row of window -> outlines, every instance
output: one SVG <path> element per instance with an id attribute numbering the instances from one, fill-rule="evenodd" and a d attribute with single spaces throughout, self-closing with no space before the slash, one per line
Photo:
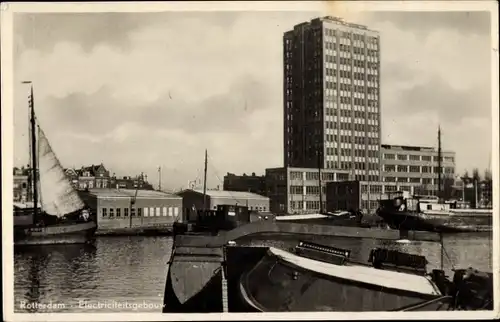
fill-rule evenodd
<path id="1" fill-rule="evenodd" d="M 408 161 L 408 159 L 411 161 L 433 161 L 437 162 L 440 158 L 438 156 L 420 155 L 397 154 L 388 153 L 384 153 L 384 159 L 389 160 L 393 160 Z M 441 157 L 441 161 L 452 162 L 454 162 L 454 157 L 450 157 L 446 156 L 448 157 Z"/>
<path id="2" fill-rule="evenodd" d="M 325 44 L 325 48 L 331 50 L 337 50 L 350 53 L 352 48 L 353 53 L 356 54 L 374 56 L 375 56 L 377 52 L 375 49 L 377 48 L 372 48 L 367 46 L 366 48 L 362 46 L 356 46 L 355 44 L 351 45 L 347 44 L 337 44 L 336 41 L 332 42 L 326 41 Z"/>
<path id="3" fill-rule="evenodd" d="M 373 210 L 378 208 L 379 206 L 379 202 L 376 200 L 369 200 L 371 201 L 366 200 L 362 200 L 361 208 L 362 207 L 365 211 L 369 209 L 369 210 Z"/>
<path id="4" fill-rule="evenodd" d="M 328 89 L 334 90 L 333 95 L 337 96 L 336 88 L 337 90 L 337 83 L 339 86 L 339 91 L 345 91 L 345 96 L 351 97 L 351 92 L 362 94 L 368 93 L 366 94 L 378 94 L 377 82 L 373 82 L 374 86 L 370 86 L 352 85 L 348 83 L 350 83 L 349 78 L 346 78 L 346 81 L 338 83 L 334 81 L 325 81 L 325 87 L 328 91 Z M 357 105 L 364 105 L 364 102 L 359 101 L 361 102 Z M 317 92 L 321 93 L 319 86 Z M 344 96 L 341 92 L 340 96 Z"/>
<path id="5" fill-rule="evenodd" d="M 384 182 L 388 182 L 413 183 L 429 184 L 433 184 L 433 182 L 437 182 L 437 179 L 433 180 L 432 178 L 417 178 L 397 177 L 390 177 L 386 176 L 388 177 L 384 177 Z"/>
<path id="6" fill-rule="evenodd" d="M 316 210 L 316 211 L 320 210 L 320 205 L 319 201 L 290 201 L 290 206 L 292 211 L 299 211 L 304 209 L 304 202 L 306 207 L 305 211 L 306 210 Z M 323 209 L 327 208 L 326 207 L 326 203 L 327 202 L 323 201 Z M 281 207 L 279 208 L 283 208 L 285 207 Z M 283 210 L 285 209 L 280 209 Z"/>
<path id="7" fill-rule="evenodd" d="M 346 31 L 335 29 L 331 29 L 325 28 L 323 33 L 327 36 L 335 37 L 338 36 L 341 38 L 347 39 L 348 40 L 352 38 L 352 40 L 359 41 L 366 41 L 366 43 L 374 44 L 378 44 L 378 38 L 376 37 L 369 36 L 364 34 L 360 34 L 355 32 Z"/>
<path id="8" fill-rule="evenodd" d="M 133 217 L 137 216 L 138 217 L 155 217 L 162 216 L 177 217 L 179 214 L 179 207 L 152 207 L 138 208 L 134 207 L 130 208 L 108 207 L 101 207 L 101 217 L 123 217 L 128 217 L 130 211 L 130 216 Z"/>
<path id="9" fill-rule="evenodd" d="M 291 171 L 290 174 L 290 179 L 293 180 L 302 180 L 303 176 L 303 172 Z M 305 172 L 307 181 L 308 180 L 318 180 L 319 176 L 319 172 Z M 331 181 L 335 180 L 335 173 L 322 173 L 322 179 L 324 180 Z"/>
<path id="10" fill-rule="evenodd" d="M 374 120 L 374 125 L 361 124 L 355 123 L 354 124 L 350 123 L 340 122 L 326 121 L 324 126 L 328 129 L 332 129 L 351 130 L 362 132 L 368 131 L 369 132 L 378 132 L 379 128 L 378 127 L 378 120 Z"/>
<path id="11" fill-rule="evenodd" d="M 438 173 L 439 171 L 439 167 L 423 166 L 409 165 L 411 166 L 403 165 L 386 165 L 388 164 L 384 165 L 384 171 L 389 172 L 400 172 L 423 173 Z M 441 169 L 442 173 L 450 174 L 454 174 L 454 168 L 452 167 L 445 167 Z"/>
<path id="12" fill-rule="evenodd" d="M 358 109 L 357 110 L 356 105 L 354 109 L 345 105 L 341 105 L 339 106 L 335 103 L 332 104 L 326 101 L 325 111 L 327 116 L 337 116 L 337 110 L 340 110 L 340 117 L 349 117 L 353 116 L 354 111 L 354 117 L 364 119 L 365 117 L 365 113 L 368 113 L 368 119 L 378 120 L 378 112 L 369 112 L 371 111 L 375 111 L 378 109 L 374 107 L 369 107 Z M 287 103 L 287 108 L 291 108 Z M 351 122 L 348 119 L 347 122 Z"/>

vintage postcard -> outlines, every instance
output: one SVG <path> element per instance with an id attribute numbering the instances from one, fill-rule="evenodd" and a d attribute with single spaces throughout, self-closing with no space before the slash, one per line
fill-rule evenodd
<path id="1" fill-rule="evenodd" d="M 491 1 L 436 1 L 206 2 L 1 3 L 2 161 L 3 310 L 6 321 L 230 320 L 373 319 L 489 319 L 499 316 L 499 218 L 498 3 Z"/>

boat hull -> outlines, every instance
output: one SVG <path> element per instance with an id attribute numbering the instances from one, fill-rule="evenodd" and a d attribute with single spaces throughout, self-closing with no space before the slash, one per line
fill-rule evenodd
<path id="1" fill-rule="evenodd" d="M 164 296 L 164 304 L 163 313 L 195 313 L 224 312 L 224 301 L 227 303 L 226 312 L 240 313 L 244 312 L 323 311 L 339 312 L 346 311 L 374 311 L 407 310 L 427 311 L 446 310 L 448 300 L 438 295 L 423 295 L 399 290 L 395 291 L 376 286 L 361 285 L 323 276 L 298 267 L 276 264 L 276 259 L 269 255 L 267 247 L 245 247 L 238 246 L 225 248 L 226 265 L 224 272 L 221 262 L 218 269 L 205 267 L 198 261 L 193 261 L 192 266 L 210 273 L 203 278 L 203 273 L 192 274 L 188 278 L 184 272 L 184 281 L 179 281 L 180 270 L 186 271 L 186 266 L 175 265 L 176 261 L 185 262 L 182 257 L 175 258 L 168 272 Z M 179 282 L 183 284 L 182 291 L 179 286 Z M 426 301 L 428 305 L 420 305 Z M 293 278 L 298 273 L 299 278 Z M 227 287 L 222 287 L 225 282 Z"/>
<path id="2" fill-rule="evenodd" d="M 94 239 L 97 226 L 94 221 L 89 221 L 89 222 L 58 224 L 37 227 L 19 228 L 14 229 L 14 245 L 17 246 L 54 245 L 61 244 L 82 244 L 91 242 Z"/>
<path id="3" fill-rule="evenodd" d="M 466 232 L 491 231 L 492 227 L 492 216 L 487 215 L 457 214 L 450 215 L 448 214 L 428 214 L 416 212 L 404 211 L 399 211 L 391 209 L 385 209 L 381 208 L 377 214 L 392 228 L 402 230 L 418 230 L 425 231 L 448 232 Z"/>
<path id="4" fill-rule="evenodd" d="M 240 279 L 238 299 L 246 304 L 248 308 L 263 312 L 272 312 L 293 311 L 297 312 L 316 311 L 345 312 L 383 311 L 392 311 L 409 310 L 426 311 L 447 310 L 449 298 L 445 298 L 440 294 L 424 294 L 367 283 L 318 273 L 300 266 L 285 262 L 273 255 L 268 253 L 250 270 L 242 274 Z M 345 266 L 338 266 L 342 268 L 351 269 Z M 368 270 L 375 270 L 373 267 Z"/>

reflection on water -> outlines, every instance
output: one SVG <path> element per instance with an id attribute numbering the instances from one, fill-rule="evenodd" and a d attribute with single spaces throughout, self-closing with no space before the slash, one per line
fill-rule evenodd
<path id="1" fill-rule="evenodd" d="M 145 311 L 161 312 L 161 307 L 168 260 L 170 256 L 172 240 L 167 237 L 130 237 L 108 238 L 97 238 L 94 246 L 74 245 L 35 247 L 14 252 L 14 272 L 15 312 L 58 312 L 62 311 L 75 312 Z"/>
<path id="2" fill-rule="evenodd" d="M 170 257 L 172 239 L 168 237 L 99 237 L 94 246 L 73 245 L 37 247 L 14 252 L 14 272 L 15 312 L 116 312 L 120 311 L 161 312 L 168 261 Z M 460 234 L 445 238 L 444 244 L 450 260 L 445 260 L 444 267 L 451 277 L 451 267 L 462 268 L 472 266 L 479 269 L 492 271 L 492 247 L 491 234 Z M 379 246 L 388 247 L 426 256 L 429 262 L 429 269 L 440 267 L 440 247 L 438 243 L 415 242 L 408 244 L 401 244 L 363 239 L 355 239 L 339 238 L 336 247 L 352 249 L 352 256 L 361 261 L 367 261 L 370 249 Z M 281 240 L 272 242 L 277 247 L 293 247 L 297 243 L 290 240 Z M 248 244 L 259 244 L 258 240 Z M 315 242 L 321 243 L 321 239 L 316 239 Z"/>

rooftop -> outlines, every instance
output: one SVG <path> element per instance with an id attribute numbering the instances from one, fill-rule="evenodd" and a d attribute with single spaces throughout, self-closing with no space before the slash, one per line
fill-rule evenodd
<path id="1" fill-rule="evenodd" d="M 89 193 L 98 197 L 135 197 L 136 189 L 116 189 L 112 188 L 104 189 L 98 188 L 100 189 L 89 189 Z M 139 189 L 137 192 L 137 198 L 174 198 L 176 199 L 180 197 L 175 195 L 160 191 L 150 190 L 143 190 Z"/>
<path id="2" fill-rule="evenodd" d="M 207 196 L 214 197 L 229 198 L 256 199 L 267 199 L 269 198 L 255 193 L 238 191 L 216 190 L 207 190 L 206 192 Z M 188 191 L 192 191 L 201 194 L 203 194 L 203 190 L 199 189 L 187 189 L 180 192 L 181 193 Z"/>
<path id="3" fill-rule="evenodd" d="M 437 149 L 433 147 L 417 146 L 401 145 L 381 144 L 381 148 L 384 149 L 411 151 L 432 152 L 437 152 Z M 441 151 L 444 153 L 453 153 L 455 152 L 449 151 Z"/>

